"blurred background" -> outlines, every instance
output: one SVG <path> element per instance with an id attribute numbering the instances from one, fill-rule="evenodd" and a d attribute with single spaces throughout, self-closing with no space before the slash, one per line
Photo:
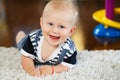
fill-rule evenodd
<path id="1" fill-rule="evenodd" d="M 18 31 L 22 30 L 28 33 L 33 30 L 40 28 L 39 25 L 39 21 L 43 10 L 45 5 L 47 4 L 48 0 L 0 0 L 0 47 L 12 47 L 12 46 L 16 47 L 15 41 L 15 37 Z M 72 37 L 73 41 L 74 40 L 78 50 L 85 50 L 83 49 L 89 50 L 93 50 L 110 49 L 120 49 L 120 40 L 116 41 L 117 42 L 107 43 L 101 43 L 96 40 L 93 34 L 93 31 L 96 26 L 101 23 L 96 21 L 92 18 L 92 14 L 96 11 L 100 10 L 105 8 L 105 1 L 103 0 L 72 0 L 76 2 L 78 7 L 79 13 L 79 23 L 76 31 Z M 116 0 L 115 5 L 115 7 L 120 7 L 120 0 Z M 115 20 L 119 22 L 120 22 L 120 15 L 115 15 Z"/>

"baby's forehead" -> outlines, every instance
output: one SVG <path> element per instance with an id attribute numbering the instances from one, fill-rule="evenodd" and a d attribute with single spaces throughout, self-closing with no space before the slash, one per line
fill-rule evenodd
<path id="1" fill-rule="evenodd" d="M 61 12 L 64 14 L 65 13 L 66 15 L 66 12 L 69 16 L 71 13 L 71 17 L 75 18 L 72 20 L 76 19 L 74 20 L 77 20 L 77 16 L 78 14 L 77 10 L 74 5 L 70 0 L 53 0 L 49 2 L 48 3 L 44 9 L 42 17 L 44 17 L 48 14 L 56 11 L 57 12 L 59 12 L 56 14 L 60 14 L 58 13 Z"/>
<path id="2" fill-rule="evenodd" d="M 77 11 L 75 7 L 71 1 L 69 0 L 53 0 L 49 2 L 48 3 L 44 9 L 44 13 L 46 12 L 50 12 L 50 11 L 54 10 L 61 11 L 59 10 L 63 11 L 65 10 L 68 11 L 72 11 L 74 13 L 78 12 Z"/>

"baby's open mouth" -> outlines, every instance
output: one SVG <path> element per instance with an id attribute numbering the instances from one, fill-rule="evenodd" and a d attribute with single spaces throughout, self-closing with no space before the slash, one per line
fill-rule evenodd
<path id="1" fill-rule="evenodd" d="M 54 40 L 58 40 L 60 37 L 55 36 L 51 35 L 49 35 L 50 38 Z"/>

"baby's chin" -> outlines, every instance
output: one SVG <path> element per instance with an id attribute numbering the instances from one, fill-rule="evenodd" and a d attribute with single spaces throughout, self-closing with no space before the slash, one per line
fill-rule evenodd
<path id="1" fill-rule="evenodd" d="M 51 42 L 50 43 L 51 45 L 55 47 L 58 47 L 59 45 L 59 43 Z"/>

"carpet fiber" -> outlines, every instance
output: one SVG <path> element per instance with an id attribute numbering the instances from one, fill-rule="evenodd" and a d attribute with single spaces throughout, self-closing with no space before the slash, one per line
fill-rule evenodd
<path id="1" fill-rule="evenodd" d="M 79 51 L 77 56 L 77 60 L 78 62 L 75 68 L 72 69 L 67 72 L 65 72 L 58 74 L 50 75 L 43 77 L 45 76 L 39 77 L 32 77 L 25 73 L 22 68 L 20 62 L 20 55 L 17 49 L 13 47 L 8 48 L 2 47 L 0 47 L 0 80 L 119 80 L 120 78 L 120 50 L 103 50 L 89 51 L 87 50 Z"/>

